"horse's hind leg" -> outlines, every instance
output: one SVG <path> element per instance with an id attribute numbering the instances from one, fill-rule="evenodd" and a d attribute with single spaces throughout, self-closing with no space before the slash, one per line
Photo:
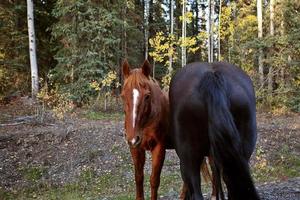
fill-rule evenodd
<path id="1" fill-rule="evenodd" d="M 152 155 L 152 171 L 150 179 L 151 191 L 151 200 L 157 200 L 158 186 L 159 188 L 160 180 L 160 176 L 163 165 L 163 164 L 165 157 L 165 148 L 160 144 L 159 144 L 155 146 L 155 148 L 151 151 Z"/>
<path id="2" fill-rule="evenodd" d="M 188 153 L 188 152 L 182 154 L 180 158 L 180 166 L 182 177 L 184 181 L 184 182 L 187 186 L 187 193 L 185 199 L 188 200 L 203 200 L 202 192 L 201 189 L 201 185 L 200 166 L 204 157 L 205 156 L 200 156 L 196 155 L 196 151 Z"/>
<path id="3" fill-rule="evenodd" d="M 144 200 L 144 191 L 143 187 L 144 177 L 144 172 L 143 172 L 145 160 L 145 151 L 139 148 L 131 148 L 131 153 L 134 164 L 135 172 L 136 193 L 136 200 Z"/>

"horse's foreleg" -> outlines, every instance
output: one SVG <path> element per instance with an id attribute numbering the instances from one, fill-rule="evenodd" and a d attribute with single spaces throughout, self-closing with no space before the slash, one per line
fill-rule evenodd
<path id="1" fill-rule="evenodd" d="M 145 158 L 145 151 L 139 148 L 132 148 L 130 149 L 134 165 L 135 173 L 136 192 L 136 200 L 144 200 L 144 191 L 143 187 L 144 175 L 143 168 L 144 170 Z"/>
<path id="2" fill-rule="evenodd" d="M 151 200 L 157 200 L 158 186 L 159 188 L 160 180 L 160 176 L 163 165 L 163 164 L 165 157 L 165 148 L 160 145 L 158 145 L 151 151 L 152 155 L 152 171 L 150 180 L 151 188 Z"/>

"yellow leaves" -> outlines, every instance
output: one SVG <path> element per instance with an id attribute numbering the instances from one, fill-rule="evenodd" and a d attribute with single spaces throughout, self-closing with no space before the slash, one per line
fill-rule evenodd
<path id="1" fill-rule="evenodd" d="M 0 52 L 0 61 L 3 61 L 5 57 L 5 53 Z"/>
<path id="2" fill-rule="evenodd" d="M 167 73 L 162 79 L 162 84 L 163 88 L 168 89 L 171 81 L 171 74 Z"/>
<path id="3" fill-rule="evenodd" d="M 135 4 L 131 1 L 126 0 L 126 5 L 128 9 L 132 9 L 132 11 L 135 7 Z"/>
<path id="4" fill-rule="evenodd" d="M 94 81 L 90 83 L 90 87 L 97 91 L 101 90 L 100 89 L 100 84 L 96 81 Z"/>
<path id="5" fill-rule="evenodd" d="M 70 98 L 71 94 L 69 93 L 65 93 L 59 92 L 57 88 L 51 89 L 50 92 L 46 83 L 41 89 L 37 95 L 38 99 L 45 105 L 52 109 L 53 112 L 56 117 L 61 120 L 62 119 L 64 118 L 65 114 L 75 108 L 73 107 L 75 106 L 73 102 Z"/>
<path id="6" fill-rule="evenodd" d="M 195 45 L 197 45 L 197 37 L 191 36 L 192 37 L 187 37 L 183 39 L 184 38 L 180 38 L 179 42 L 181 47 L 186 47 L 189 53 L 195 53 L 200 47 Z"/>
<path id="7" fill-rule="evenodd" d="M 154 38 L 149 39 L 150 46 L 154 48 L 155 49 L 148 54 L 157 62 L 163 63 L 166 65 L 168 64 L 167 61 L 170 56 L 174 57 L 173 58 L 173 60 L 177 58 L 176 53 L 174 48 L 176 45 L 176 43 L 174 35 L 170 35 L 167 37 L 164 36 L 163 32 L 157 32 Z"/>
<path id="8" fill-rule="evenodd" d="M 297 87 L 300 87 L 300 75 L 299 74 L 294 78 L 294 82 Z"/>
<path id="9" fill-rule="evenodd" d="M 224 7 L 222 8 L 221 21 L 221 25 L 220 34 L 221 40 L 225 40 L 229 38 L 229 37 L 233 35 L 234 29 L 234 21 L 232 19 L 232 8 L 231 6 L 229 7 Z"/>
<path id="10" fill-rule="evenodd" d="M 102 86 L 102 87 L 111 86 L 113 82 L 117 79 L 117 76 L 115 71 L 110 71 L 101 82 Z"/>
<path id="11" fill-rule="evenodd" d="M 117 80 L 117 73 L 114 71 L 109 71 L 105 76 L 103 80 L 99 83 L 97 81 L 93 81 L 90 83 L 90 87 L 94 89 L 95 91 L 99 91 L 105 88 L 113 86 L 114 83 L 117 88 L 118 86 L 119 88 L 120 84 Z"/>
<path id="12" fill-rule="evenodd" d="M 181 16 L 179 17 L 180 21 L 183 21 L 183 18 L 187 23 L 191 23 L 193 18 L 194 17 L 192 12 L 186 12 L 184 16 Z"/>
<path id="13" fill-rule="evenodd" d="M 246 28 L 250 26 L 255 26 L 256 28 L 257 24 L 257 17 L 254 15 L 248 15 L 246 16 L 240 20 L 238 21 L 237 26 L 241 28 Z"/>
<path id="14" fill-rule="evenodd" d="M 188 52 L 191 53 L 195 53 L 200 47 L 197 41 L 202 41 L 206 39 L 208 35 L 204 32 L 200 32 L 199 35 L 195 36 L 187 37 L 184 39 L 180 38 L 177 42 L 176 40 L 174 36 L 175 35 L 164 36 L 163 32 L 158 32 L 155 36 L 154 38 L 149 39 L 150 46 L 155 49 L 148 54 L 157 62 L 162 63 L 166 66 L 170 65 L 169 64 L 169 57 L 172 56 L 174 62 L 176 60 L 178 56 L 177 57 L 176 47 L 186 47 Z"/>

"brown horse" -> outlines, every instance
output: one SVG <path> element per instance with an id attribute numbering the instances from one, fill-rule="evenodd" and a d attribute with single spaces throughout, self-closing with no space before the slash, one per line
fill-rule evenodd
<path id="1" fill-rule="evenodd" d="M 151 151 L 152 155 L 151 191 L 151 199 L 157 199 L 157 192 L 160 181 L 160 175 L 164 160 L 166 149 L 174 149 L 173 143 L 170 139 L 168 129 L 169 107 L 167 95 L 163 92 L 155 80 L 150 77 L 151 66 L 147 60 L 145 60 L 141 68 L 131 70 L 127 61 L 125 60 L 122 67 L 124 82 L 121 95 L 124 104 L 125 116 L 126 139 L 128 142 L 133 160 L 135 169 L 136 193 L 136 199 L 144 199 L 143 183 L 144 175 L 143 171 L 145 160 L 145 151 L 147 150 Z M 213 182 L 206 162 L 202 162 L 201 169 L 206 182 L 210 181 Z M 185 199 L 187 191 L 187 187 L 184 183 L 180 196 L 180 199 Z M 212 196 L 215 196 L 216 191 L 213 184 L 213 189 Z"/>
<path id="2" fill-rule="evenodd" d="M 144 175 L 143 171 L 145 160 L 145 151 L 150 151 L 152 155 L 152 169 L 150 181 L 151 189 L 151 200 L 157 200 L 157 193 L 160 182 L 160 176 L 165 156 L 165 151 L 168 146 L 167 142 L 168 126 L 168 118 L 169 108 L 167 96 L 162 91 L 156 81 L 150 78 L 151 66 L 147 60 L 144 62 L 141 68 L 130 70 L 130 67 L 127 61 L 125 60 L 122 66 L 124 81 L 121 96 L 123 100 L 125 113 L 125 119 L 126 139 L 129 145 L 134 165 L 135 171 L 136 195 L 137 200 L 144 200 L 144 192 L 143 187 Z"/>

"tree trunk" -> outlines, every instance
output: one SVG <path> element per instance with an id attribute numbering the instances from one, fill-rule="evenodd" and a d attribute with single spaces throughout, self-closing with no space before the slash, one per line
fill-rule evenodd
<path id="1" fill-rule="evenodd" d="M 257 0 L 257 11 L 258 29 L 258 38 L 261 39 L 262 39 L 263 35 L 262 18 L 262 0 Z M 260 86 L 263 87 L 264 85 L 264 77 L 263 60 L 263 49 L 261 48 L 259 48 L 259 55 L 258 60 L 259 74 Z"/>
<path id="2" fill-rule="evenodd" d="M 283 88 L 285 85 L 285 75 L 284 77 L 285 71 L 284 72 L 285 66 L 281 66 L 280 72 L 279 70 L 278 73 L 280 73 L 280 83 Z M 281 11 L 281 19 L 280 28 L 280 32 L 281 36 L 284 36 L 285 34 L 284 16 L 284 14 L 282 10 Z M 286 59 L 286 60 L 288 59 L 284 58 L 282 59 Z M 282 54 L 281 56 L 283 56 Z"/>
<path id="3" fill-rule="evenodd" d="M 214 34 L 213 36 L 214 20 L 212 18 L 214 15 L 215 6 L 215 2 L 213 1 L 211 1 L 211 6 L 210 21 L 210 52 L 211 50 L 210 54 L 211 58 L 210 57 L 211 62 L 214 62 L 214 36 L 213 38 Z"/>
<path id="4" fill-rule="evenodd" d="M 183 68 L 186 64 L 186 48 L 185 44 L 186 36 L 186 0 L 183 0 L 182 9 L 182 45 L 183 43 L 182 48 L 182 66 Z"/>
<path id="5" fill-rule="evenodd" d="M 174 34 L 174 0 L 170 0 L 170 33 L 172 37 Z M 173 70 L 172 66 L 173 60 L 173 59 L 172 55 L 169 55 L 169 62 L 168 73 L 171 74 Z"/>
<path id="6" fill-rule="evenodd" d="M 208 0 L 208 62 L 213 62 L 212 55 L 213 44 L 212 43 L 212 18 L 211 20 L 212 16 L 212 4 L 214 4 L 210 1 L 212 0 Z"/>
<path id="7" fill-rule="evenodd" d="M 220 37 L 221 29 L 221 17 L 222 11 L 221 13 L 222 7 L 222 0 L 218 0 L 220 1 L 219 4 L 219 21 L 218 36 L 218 61 L 222 60 L 221 59 L 221 41 Z"/>
<path id="8" fill-rule="evenodd" d="M 123 9 L 123 27 L 122 42 L 122 46 L 123 60 L 125 57 L 126 59 L 128 55 L 127 50 L 127 33 L 126 29 L 127 29 L 126 25 L 127 21 L 126 23 L 127 7 L 127 3 L 125 3 L 125 5 Z"/>
<path id="9" fill-rule="evenodd" d="M 148 59 L 149 47 L 148 43 L 149 37 L 149 5 L 150 7 L 149 2 L 149 0 L 145 0 L 144 3 L 144 19 L 145 23 L 144 30 L 145 46 L 145 59 Z"/>
<path id="10" fill-rule="evenodd" d="M 273 63 L 271 62 L 269 67 L 268 78 L 268 93 L 271 97 L 272 94 L 273 88 Z M 274 0 L 270 0 L 270 36 L 274 36 Z M 270 54 L 272 57 L 273 52 L 273 48 L 271 46 L 271 50 Z"/>
<path id="11" fill-rule="evenodd" d="M 33 0 L 27 0 L 27 12 L 28 26 L 29 46 L 30 62 L 31 70 L 32 90 L 32 98 L 35 100 L 37 96 L 38 91 L 39 91 L 38 72 L 37 60 L 36 55 L 36 43 L 35 34 L 34 21 L 34 17 Z"/>
<path id="12" fill-rule="evenodd" d="M 200 20 L 199 15 L 199 6 L 198 1 L 195 1 L 195 14 L 196 12 L 195 21 L 195 30 L 194 35 L 198 35 L 199 33 L 199 18 Z M 201 50 L 200 47 L 198 51 L 195 51 L 199 53 L 195 53 L 193 61 L 201 60 Z"/>

